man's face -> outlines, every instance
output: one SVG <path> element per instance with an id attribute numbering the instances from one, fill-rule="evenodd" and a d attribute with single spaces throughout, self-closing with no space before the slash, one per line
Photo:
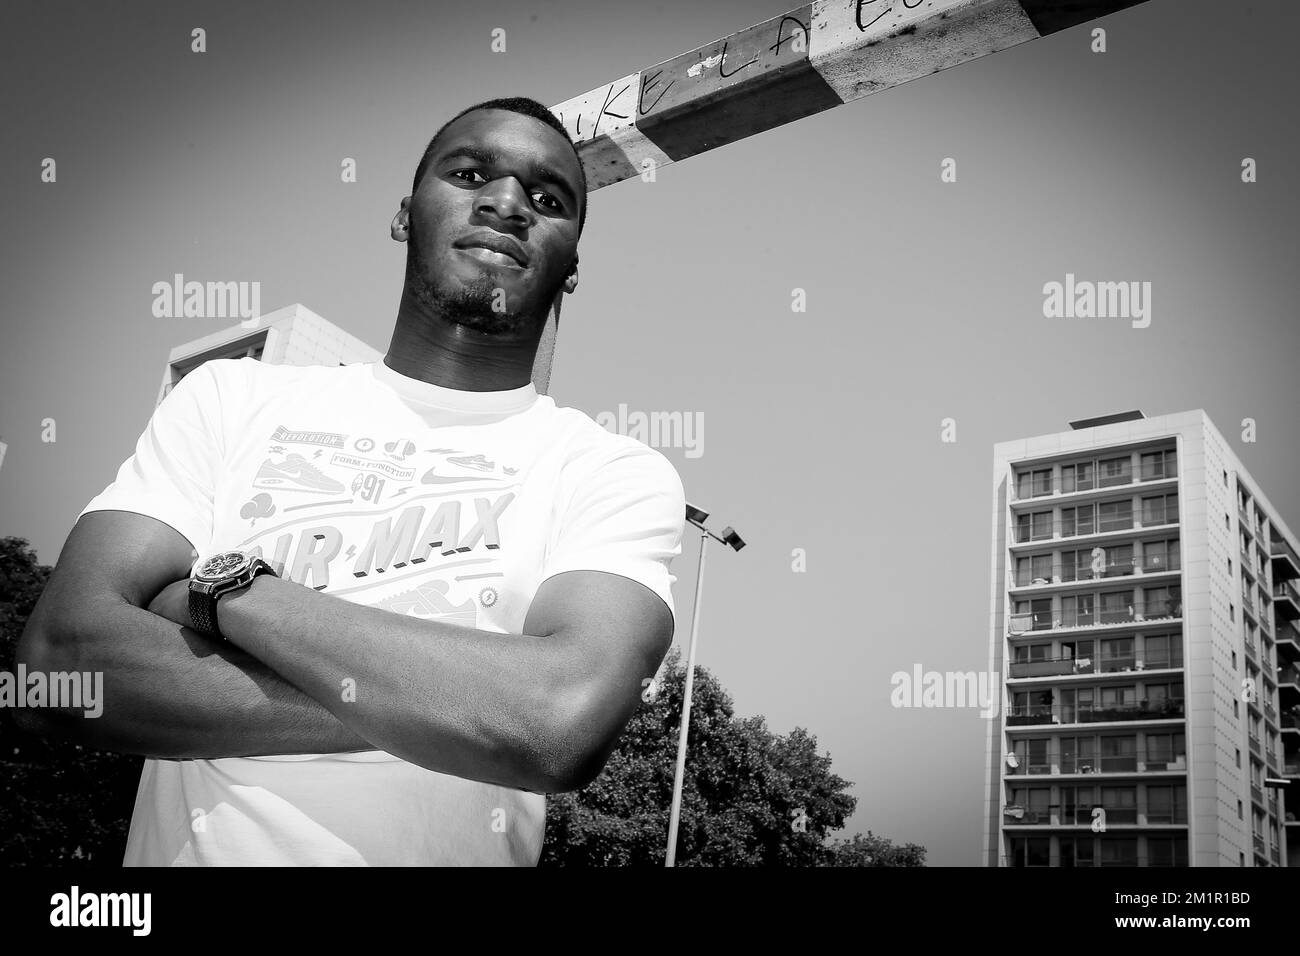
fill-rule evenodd
<path id="1" fill-rule="evenodd" d="M 486 334 L 524 338 L 537 335 L 561 286 L 572 292 L 570 268 L 576 255 L 580 204 L 583 200 L 578 160 L 564 136 L 541 121 L 506 110 L 486 109 L 468 113 L 445 128 L 409 206 L 407 285 L 418 301 L 452 321 Z M 482 242 L 499 245 L 506 253 L 477 247 Z"/>

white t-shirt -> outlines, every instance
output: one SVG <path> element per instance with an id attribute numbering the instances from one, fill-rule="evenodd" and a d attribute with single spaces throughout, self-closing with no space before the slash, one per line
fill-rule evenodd
<path id="1" fill-rule="evenodd" d="M 400 375 L 381 361 L 336 367 L 268 365 L 245 358 L 207 361 L 178 383 L 159 406 L 115 480 L 82 511 L 123 510 L 156 517 L 187 537 L 202 558 L 221 550 L 257 549 L 281 576 L 353 602 L 504 634 L 519 634 L 540 582 L 563 571 L 589 569 L 624 575 L 655 591 L 673 612 L 671 560 L 680 553 L 686 503 L 680 476 L 663 454 L 630 437 L 609 433 L 577 409 L 559 407 L 531 385 L 491 393 L 453 390 Z M 545 815 L 544 796 L 426 770 L 381 751 L 356 753 L 145 761 L 127 845 L 125 865 L 535 865 L 541 853 Z"/>

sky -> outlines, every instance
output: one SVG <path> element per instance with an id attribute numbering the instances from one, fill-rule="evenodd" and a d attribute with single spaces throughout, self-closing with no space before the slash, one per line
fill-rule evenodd
<path id="1" fill-rule="evenodd" d="M 979 865 L 986 726 L 977 709 L 894 709 L 890 675 L 901 670 L 982 671 L 988 664 L 992 444 L 1067 429 L 1069 420 L 1136 408 L 1150 415 L 1205 408 L 1291 528 L 1300 527 L 1300 325 L 1295 312 L 1296 199 L 1293 41 L 1300 13 L 1283 2 L 1153 1 L 1106 18 L 1107 53 L 1090 52 L 1089 27 L 1073 28 L 812 116 L 593 193 L 580 251 L 580 288 L 565 301 L 549 394 L 582 411 L 677 411 L 704 421 L 702 452 L 664 446 L 692 501 L 749 542 L 738 554 L 710 545 L 697 656 L 733 696 L 738 715 L 762 714 L 776 733 L 806 727 L 859 800 L 846 829 L 925 845 L 931 865 Z M 25 538 L 52 565 L 80 509 L 109 483 L 149 419 L 169 349 L 233 324 L 223 319 L 153 318 L 151 285 L 173 277 L 260 282 L 263 313 L 298 302 L 382 351 L 394 324 L 406 253 L 388 231 L 428 137 L 463 106 L 495 96 L 526 95 L 551 105 L 784 12 L 788 1 L 500 3 L 447 10 L 428 3 L 8 3 L 0 15 L 0 104 L 6 117 L 0 181 L 0 438 L 10 446 L 0 472 L 0 534 Z M 1151 282 L 1150 320 L 1045 317 L 1044 284 L 1079 280 Z M 689 532 L 674 568 L 679 645 L 688 640 L 700 539 Z M 190 53 L 192 27 L 207 29 L 208 53 Z M 58 183 L 39 182 L 42 158 L 57 159 Z M 341 158 L 357 159 L 358 182 L 340 183 Z M 1258 422 L 1258 442 L 1237 439 L 1244 417 Z M 1257 160 L 1258 182 L 1242 183 L 1242 158 Z M 943 159 L 956 159 L 957 182 L 940 181 Z M 807 311 L 791 311 L 793 289 L 806 291 Z M 506 30 L 506 52 L 490 49 L 496 27 Z"/>

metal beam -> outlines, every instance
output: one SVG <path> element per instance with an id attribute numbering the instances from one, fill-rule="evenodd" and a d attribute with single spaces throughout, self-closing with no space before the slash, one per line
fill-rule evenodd
<path id="1" fill-rule="evenodd" d="M 658 168 L 892 87 L 1136 5 L 1147 0 L 817 0 L 680 55 L 629 74 L 551 107 L 577 145 L 591 191 L 640 175 L 652 165 Z M 549 318 L 532 377 L 542 393 L 548 385 L 558 322 L 558 308 Z"/>

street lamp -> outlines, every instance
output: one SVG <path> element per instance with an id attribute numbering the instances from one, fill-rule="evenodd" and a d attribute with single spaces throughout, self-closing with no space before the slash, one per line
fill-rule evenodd
<path id="1" fill-rule="evenodd" d="M 677 841 L 693 682 L 699 620 L 700 616 L 704 563 L 707 539 L 711 537 L 738 551 L 746 544 L 730 526 L 723 528 L 721 537 L 710 532 L 703 523 L 710 517 L 708 513 L 686 503 L 686 521 L 701 530 L 700 558 L 697 569 L 697 579 L 692 618 L 692 622 L 676 763 L 665 867 L 675 866 L 675 854 Z"/>

